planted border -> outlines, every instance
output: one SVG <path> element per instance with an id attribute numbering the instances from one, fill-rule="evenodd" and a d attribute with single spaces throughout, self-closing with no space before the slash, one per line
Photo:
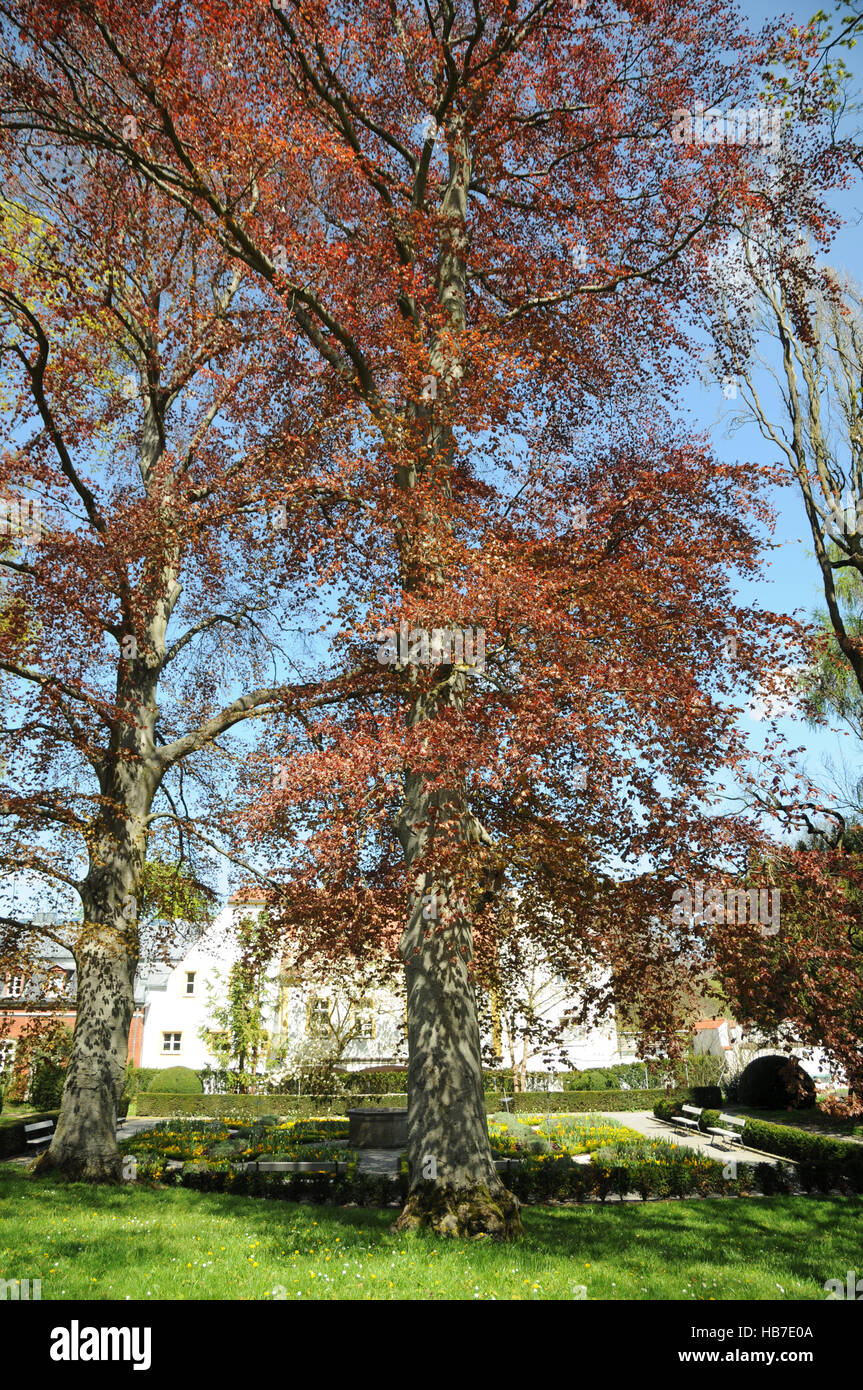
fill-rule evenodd
<path id="1" fill-rule="evenodd" d="M 831 1191 L 835 1189 L 857 1193 L 863 1192 L 863 1145 L 846 1140 L 836 1139 L 808 1131 L 746 1117 L 741 1136 L 743 1144 L 766 1153 L 791 1160 L 796 1164 L 798 1181 L 805 1190 Z M 663 1098 L 654 1108 L 655 1117 L 667 1121 L 677 1112 L 678 1100 Z M 700 1121 L 704 1130 L 718 1126 L 720 1112 L 706 1107 Z"/>

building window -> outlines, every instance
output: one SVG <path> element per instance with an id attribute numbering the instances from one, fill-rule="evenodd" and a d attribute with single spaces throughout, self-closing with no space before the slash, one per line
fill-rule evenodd
<path id="1" fill-rule="evenodd" d="M 373 1003 L 368 1000 L 362 1000 L 356 1007 L 356 1036 L 362 1039 L 375 1039 L 375 1011 Z"/>
<path id="2" fill-rule="evenodd" d="M 583 1025 L 573 1025 L 566 1031 L 566 1036 L 570 1042 L 582 1042 L 587 1041 L 591 1033 L 590 1027 Z"/>
<path id="3" fill-rule="evenodd" d="M 196 972 L 190 972 L 186 971 L 185 980 L 184 994 L 188 997 L 194 996 L 196 992 Z"/>
<path id="4" fill-rule="evenodd" d="M 6 982 L 5 993 L 7 997 L 20 997 L 23 991 L 24 979 L 23 975 L 6 975 Z"/>
<path id="5" fill-rule="evenodd" d="M 68 988 L 71 978 L 71 973 L 59 969 L 52 972 L 46 981 L 45 990 L 45 997 L 56 998 L 65 994 Z"/>
<path id="6" fill-rule="evenodd" d="M 330 1035 L 330 1011 L 328 999 L 316 995 L 309 1001 L 307 1019 L 307 1031 L 311 1037 L 326 1038 Z"/>
<path id="7" fill-rule="evenodd" d="M 181 1050 L 181 1040 L 182 1036 L 181 1032 L 163 1032 L 162 1037 L 163 1038 L 162 1049 L 162 1054 L 179 1054 Z"/>

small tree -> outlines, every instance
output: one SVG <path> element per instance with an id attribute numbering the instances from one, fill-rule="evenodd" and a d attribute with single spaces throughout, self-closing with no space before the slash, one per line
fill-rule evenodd
<path id="1" fill-rule="evenodd" d="M 261 1060 L 266 1058 L 271 1035 L 265 1021 L 275 1005 L 274 983 L 267 977 L 268 957 L 259 947 L 260 924 L 256 918 L 244 918 L 238 926 L 243 946 L 243 954 L 230 968 L 225 981 L 218 973 L 215 987 L 208 982 L 210 997 L 210 1023 L 200 1028 L 200 1036 L 224 1068 L 238 1070 L 238 1090 L 245 1094 L 254 1086 Z M 220 1003 L 214 999 L 223 989 Z"/>

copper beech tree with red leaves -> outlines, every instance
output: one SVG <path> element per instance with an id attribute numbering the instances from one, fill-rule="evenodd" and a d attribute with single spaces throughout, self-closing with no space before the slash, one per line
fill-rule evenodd
<path id="1" fill-rule="evenodd" d="M 728 4 L 483 0 L 466 3 L 220 3 L 0 3 L 7 25 L 6 126 L 20 136 L 42 132 L 119 162 L 180 210 L 259 287 L 259 351 L 269 380 L 327 382 L 330 415 L 320 424 L 345 486 L 319 525 L 313 556 L 332 600 L 334 679 L 355 697 L 273 729 L 281 783 L 263 798 L 253 778 L 245 818 L 251 834 L 279 850 L 281 894 L 270 923 L 336 960 L 389 946 L 403 957 L 407 987 L 410 1195 L 399 1226 L 429 1225 L 439 1233 L 511 1235 L 521 1229 L 517 1202 L 501 1185 L 488 1151 L 475 984 L 503 987 L 496 942 L 512 917 L 583 996 L 585 1013 L 637 1001 L 645 1034 L 670 1043 L 681 982 L 704 965 L 702 929 L 671 924 L 671 883 L 752 853 L 756 832 L 740 818 L 712 819 L 704 807 L 719 775 L 744 769 L 732 695 L 778 680 L 777 640 L 794 638 L 778 619 L 735 603 L 733 575 L 758 573 L 759 469 L 717 465 L 700 439 L 681 432 L 671 413 L 675 382 L 692 351 L 686 325 L 701 315 L 708 263 L 740 213 L 763 203 L 758 177 L 770 155 L 733 144 L 678 143 L 680 110 L 754 105 L 761 48 Z"/>
<path id="2" fill-rule="evenodd" d="M 736 1016 L 782 1046 L 792 1037 L 796 1043 L 823 1050 L 846 1081 L 858 1107 L 863 1103 L 863 1051 L 860 1034 L 863 999 L 863 838 L 860 826 L 848 826 L 834 817 L 833 823 L 806 837 L 803 843 L 776 856 L 770 869 L 782 895 L 782 931 L 766 937 L 732 926 L 716 936 L 716 962 L 719 975 Z"/>
<path id="3" fill-rule="evenodd" d="M 7 145 L 0 227 L 0 348 L 6 404 L 1 476 L 3 497 L 26 496 L 41 503 L 41 530 L 10 537 L 0 562 L 4 579 L 0 658 L 6 708 L 0 812 L 4 829 L 0 865 L 35 890 L 41 912 L 30 919 L 7 907 L 0 921 L 0 957 L 37 958 L 40 933 L 72 949 L 77 965 L 76 1028 L 57 1129 L 38 1166 L 78 1180 L 120 1180 L 121 1164 L 115 1138 L 117 1103 L 123 1088 L 139 946 L 139 907 L 158 876 L 157 861 L 194 867 L 211 844 L 231 850 L 231 819 L 225 808 L 233 763 L 222 737 L 282 706 L 299 708 L 327 695 L 272 680 L 272 645 L 280 635 L 275 619 L 287 592 L 299 603 L 311 535 L 302 516 L 312 506 L 314 430 L 296 422 L 297 399 L 258 396 L 262 387 L 253 370 L 256 308 L 242 301 L 242 267 L 232 265 L 181 210 L 159 200 L 145 181 L 103 157 L 90 161 L 49 141 Z M 279 507 L 292 517 L 290 528 L 272 526 Z M 174 902 L 169 872 L 161 886 Z"/>

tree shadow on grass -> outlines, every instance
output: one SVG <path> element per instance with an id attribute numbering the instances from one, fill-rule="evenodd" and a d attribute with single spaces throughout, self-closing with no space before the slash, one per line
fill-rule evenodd
<path id="1" fill-rule="evenodd" d="M 670 1270 L 708 1265 L 734 1273 L 777 1270 L 817 1286 L 859 1263 L 859 1232 L 863 1206 L 862 1197 L 779 1197 L 523 1208 L 526 1237 L 510 1246 L 549 1261 L 588 1258 L 593 1264 L 640 1262 Z M 338 1238 L 342 1256 L 372 1246 L 401 1246 L 406 1238 L 390 1232 L 396 1209 L 325 1206 L 138 1183 L 116 1188 L 64 1183 L 0 1171 L 0 1196 L 8 1219 L 27 1221 L 27 1198 L 32 1197 L 53 1217 L 94 1215 L 106 1224 L 91 1236 L 57 1231 L 51 1253 L 74 1260 L 84 1247 L 97 1250 L 101 1271 L 119 1270 L 130 1260 L 129 1229 L 118 1224 L 121 1217 L 141 1220 L 140 1257 L 166 1265 L 197 1226 L 222 1221 L 247 1231 L 253 1227 L 265 1253 L 278 1260 L 289 1249 Z M 441 1237 L 417 1232 L 406 1239 L 439 1246 Z M 452 1241 L 453 1247 L 472 1243 Z"/>
<path id="2" fill-rule="evenodd" d="M 565 1257 L 588 1251 L 594 1260 L 615 1259 L 641 1250 L 671 1268 L 675 1263 L 701 1261 L 717 1266 L 779 1265 L 797 1277 L 823 1283 L 826 1251 L 834 1264 L 838 1247 L 841 1259 L 859 1260 L 859 1235 L 863 1206 L 861 1197 L 838 1198 L 784 1197 L 776 1198 L 697 1200 L 581 1206 L 574 1209 L 533 1207 L 523 1210 L 528 1241 L 551 1257 Z"/>

